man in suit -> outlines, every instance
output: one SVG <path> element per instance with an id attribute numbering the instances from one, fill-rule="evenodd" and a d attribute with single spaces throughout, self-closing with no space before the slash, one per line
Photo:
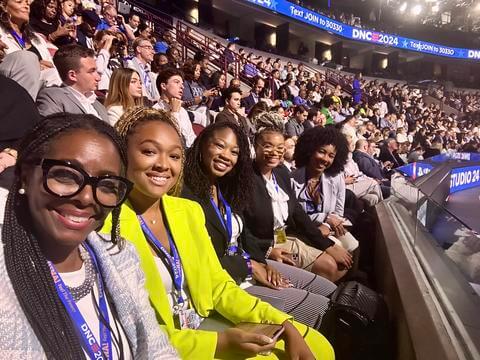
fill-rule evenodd
<path id="1" fill-rule="evenodd" d="M 373 153 L 375 149 L 376 145 L 373 141 L 368 141 L 364 139 L 359 139 L 356 143 L 355 151 L 353 153 L 353 160 L 357 163 L 359 170 L 369 177 L 376 179 L 380 184 L 382 194 L 384 198 L 388 198 L 390 194 L 389 170 L 385 168 L 373 157 Z"/>
<path id="2" fill-rule="evenodd" d="M 101 22 L 101 20 L 94 10 L 84 10 L 82 13 L 82 22 L 77 28 L 77 42 L 78 44 L 91 49 L 94 50 L 94 46 L 93 37 L 94 37 L 97 25 Z"/>
<path id="3" fill-rule="evenodd" d="M 255 104 L 259 102 L 260 98 L 260 95 L 263 90 L 265 86 L 265 83 L 263 79 L 257 76 L 254 80 L 253 86 L 250 92 L 249 96 L 242 99 L 242 105 L 245 109 L 247 114 Z"/>
<path id="4" fill-rule="evenodd" d="M 293 116 L 286 124 L 285 129 L 287 135 L 294 138 L 298 138 L 304 131 L 304 125 L 303 125 L 307 118 L 308 114 L 307 109 L 301 105 L 296 107 L 294 111 Z"/>
<path id="5" fill-rule="evenodd" d="M 385 140 L 385 144 L 381 147 L 380 152 L 379 159 L 383 164 L 391 163 L 391 168 L 393 169 L 405 165 L 404 161 L 399 157 L 398 152 L 399 146 L 397 140 L 394 138 L 389 138 Z"/>
<path id="6" fill-rule="evenodd" d="M 96 70 L 96 64 L 94 51 L 79 45 L 68 45 L 59 49 L 54 56 L 53 61 L 63 82 L 62 87 L 56 87 L 44 88 L 39 92 L 36 102 L 40 115 L 45 116 L 56 113 L 65 112 L 76 114 L 84 113 L 94 115 L 108 123 L 108 116 L 105 107 L 96 99 L 95 90 L 97 89 L 100 77 Z"/>
<path id="7" fill-rule="evenodd" d="M 127 61 L 125 65 L 129 68 L 137 71 L 141 78 L 143 90 L 143 95 L 153 102 L 159 101 L 159 93 L 156 84 L 157 75 L 151 71 L 151 66 L 154 56 L 154 48 L 150 40 L 144 37 L 138 37 L 133 43 L 132 45 L 135 55 L 132 59 Z"/>

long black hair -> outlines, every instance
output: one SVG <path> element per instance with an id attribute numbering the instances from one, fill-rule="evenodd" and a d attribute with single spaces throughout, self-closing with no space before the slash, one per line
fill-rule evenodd
<path id="1" fill-rule="evenodd" d="M 204 168 L 202 160 L 202 149 L 215 132 L 227 128 L 231 129 L 236 136 L 239 149 L 239 154 L 237 162 L 232 170 L 227 174 L 218 180 L 218 184 L 222 193 L 226 200 L 232 207 L 236 211 L 240 212 L 244 209 L 250 199 L 252 191 L 253 175 L 252 164 L 248 139 L 239 126 L 230 122 L 225 121 L 208 125 L 196 139 L 192 146 L 187 152 L 185 166 L 185 174 L 184 181 L 193 193 L 203 199 L 209 199 L 211 194 L 209 178 Z"/>
<path id="2" fill-rule="evenodd" d="M 311 157 L 319 147 L 327 145 L 333 145 L 336 150 L 335 158 L 331 166 L 325 170 L 325 175 L 334 176 L 343 171 L 344 166 L 348 158 L 349 149 L 347 140 L 344 134 L 343 134 L 333 126 L 327 126 L 325 127 L 315 127 L 304 132 L 299 138 L 295 147 L 294 158 L 297 168 L 303 167 L 307 166 Z"/>
<path id="3" fill-rule="evenodd" d="M 14 290 L 25 315 L 42 346 L 48 358 L 57 359 L 84 359 L 83 351 L 78 337 L 71 321 L 56 292 L 47 261 L 33 232 L 32 218 L 29 210 L 26 195 L 19 195 L 19 190 L 22 186 L 22 170 L 30 166 L 44 156 L 52 142 L 63 135 L 78 130 L 92 130 L 107 137 L 117 147 L 125 169 L 127 165 L 126 147 L 121 139 L 110 125 L 91 115 L 75 115 L 62 113 L 48 116 L 34 127 L 23 139 L 18 149 L 18 158 L 15 170 L 15 178 L 7 199 L 2 236 L 6 268 Z M 118 238 L 120 208 L 114 208 L 112 215 L 112 228 L 111 241 L 116 245 Z"/>

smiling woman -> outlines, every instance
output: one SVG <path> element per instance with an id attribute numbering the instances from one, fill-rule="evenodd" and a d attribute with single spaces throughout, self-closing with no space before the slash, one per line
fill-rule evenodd
<path id="1" fill-rule="evenodd" d="M 4 285 L 0 294 L 0 324 L 2 329 L 9 329 L 0 335 L 0 350 L 4 356 L 17 358 L 100 359 L 130 359 L 150 356 L 155 353 L 158 358 L 173 359 L 177 358 L 166 337 L 158 327 L 143 286 L 143 275 L 138 269 L 137 259 L 132 247 L 121 243 L 117 233 L 120 204 L 124 201 L 132 185 L 123 175 L 126 165 L 126 154 L 123 142 L 109 125 L 91 115 L 56 114 L 44 119 L 25 137 L 19 148 L 15 180 L 8 197 L 1 237 L 4 247 L 0 247 L 0 282 Z M 113 230 L 110 235 L 101 237 L 95 232 L 113 208 Z"/>
<path id="2" fill-rule="evenodd" d="M 172 342 L 178 349 L 182 358 L 211 359 L 215 358 L 228 359 L 251 356 L 274 349 L 293 358 L 305 360 L 313 359 L 312 351 L 317 358 L 332 359 L 333 355 L 330 345 L 319 333 L 307 329 L 304 325 L 290 322 L 290 317 L 243 291 L 221 267 L 205 226 L 205 217 L 199 204 L 192 201 L 171 196 L 180 194 L 184 158 L 180 133 L 173 118 L 167 112 L 138 108 L 125 113 L 115 127 L 127 142 L 129 166 L 127 172 L 129 179 L 135 183 L 127 203 L 123 205 L 121 219 L 121 235 L 134 244 L 140 256 L 141 265 L 146 274 L 146 286 L 161 325 L 168 333 Z M 228 132 L 229 123 L 225 130 L 218 132 L 217 137 L 204 145 L 211 150 L 205 153 L 209 169 L 219 176 L 225 174 L 236 164 L 249 165 L 245 139 L 240 147 L 235 144 L 235 135 Z M 199 327 L 216 314 L 220 314 L 233 323 L 246 322 L 276 324 L 282 324 L 285 330 L 278 344 L 270 338 L 231 327 L 217 331 L 205 331 Z M 233 158 L 220 156 L 217 150 L 222 146 L 227 147 Z M 108 220 L 103 230 L 109 232 L 112 225 Z M 306 335 L 312 350 L 307 347 L 302 335 Z M 264 359 L 277 359 L 277 355 L 273 354 Z"/>

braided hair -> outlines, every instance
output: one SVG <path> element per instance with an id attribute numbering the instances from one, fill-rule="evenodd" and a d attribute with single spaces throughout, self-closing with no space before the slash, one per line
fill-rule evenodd
<path id="1" fill-rule="evenodd" d="M 239 149 L 239 154 L 237 162 L 233 169 L 226 175 L 218 179 L 218 186 L 228 202 L 237 212 L 241 212 L 247 205 L 252 192 L 253 174 L 248 138 L 239 126 L 231 122 L 224 121 L 212 124 L 205 128 L 195 140 L 191 148 L 188 150 L 185 165 L 185 182 L 192 192 L 203 199 L 209 199 L 211 195 L 210 183 L 209 178 L 204 169 L 202 158 L 202 150 L 208 140 L 213 136 L 214 132 L 227 128 L 231 129 L 236 136 Z"/>
<path id="2" fill-rule="evenodd" d="M 129 136 L 133 134 L 138 126 L 147 122 L 154 121 L 158 121 L 169 125 L 174 128 L 180 139 L 182 139 L 181 133 L 175 119 L 167 111 L 143 107 L 133 107 L 124 113 L 115 125 L 115 128 L 128 146 Z M 183 176 L 183 162 L 185 158 L 184 149 L 182 145 L 182 165 L 180 174 L 174 186 L 169 190 L 168 194 L 174 196 L 179 196 L 182 190 Z"/>
<path id="3" fill-rule="evenodd" d="M 116 145 L 126 169 L 127 162 L 126 150 L 123 142 L 111 126 L 91 115 L 76 115 L 62 113 L 49 116 L 35 126 L 23 139 L 18 149 L 18 158 L 15 170 L 15 178 L 7 199 L 2 236 L 6 269 L 16 295 L 26 317 L 49 359 L 84 359 L 84 354 L 72 322 L 56 292 L 46 258 L 42 252 L 37 238 L 34 233 L 26 196 L 19 194 L 23 169 L 30 166 L 44 156 L 52 142 L 63 135 L 80 129 L 85 130 L 92 130 L 107 137 Z M 120 209 L 116 208 L 113 212 L 111 241 L 116 245 L 118 237 Z"/>
<path id="4" fill-rule="evenodd" d="M 256 131 L 254 143 L 257 145 L 259 140 L 263 134 L 268 133 L 279 133 L 283 135 L 285 130 L 283 117 L 277 112 L 268 111 L 270 112 L 262 112 L 256 115 L 253 121 L 256 127 Z"/>

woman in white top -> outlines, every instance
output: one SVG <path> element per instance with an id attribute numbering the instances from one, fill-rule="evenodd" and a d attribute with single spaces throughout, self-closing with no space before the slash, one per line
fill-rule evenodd
<path id="1" fill-rule="evenodd" d="M 108 117 L 109 123 L 113 126 L 123 114 L 128 109 L 135 106 L 143 106 L 142 89 L 142 83 L 139 75 L 136 71 L 129 68 L 119 68 L 113 71 L 109 87 L 108 94 L 105 101 L 105 106 L 108 112 Z"/>
<path id="2" fill-rule="evenodd" d="M 124 176 L 127 157 L 124 144 L 112 127 L 92 115 L 78 114 L 55 114 L 44 119 L 27 135 L 19 146 L 16 175 L 7 200 L 1 235 L 0 258 L 0 305 L 0 351 L 2 358 L 30 359 L 178 359 L 177 355 L 157 323 L 144 286 L 145 278 L 139 267 L 138 258 L 132 246 L 124 243 L 117 234 L 119 227 L 119 207 L 133 186 Z M 96 231 L 111 211 L 115 231 L 107 235 L 99 235 Z"/>
<path id="3" fill-rule="evenodd" d="M 27 68 L 40 65 L 41 70 L 40 77 L 40 87 L 44 83 L 49 86 L 54 85 L 60 85 L 61 82 L 58 74 L 53 64 L 52 57 L 50 50 L 56 50 L 55 46 L 46 42 L 43 37 L 34 32 L 29 25 L 30 7 L 28 0 L 19 1 L 15 0 L 2 0 L 0 3 L 0 40 L 8 47 L 3 50 L 8 55 L 18 51 L 27 50 L 34 53 L 38 59 L 37 63 L 28 64 Z"/>

